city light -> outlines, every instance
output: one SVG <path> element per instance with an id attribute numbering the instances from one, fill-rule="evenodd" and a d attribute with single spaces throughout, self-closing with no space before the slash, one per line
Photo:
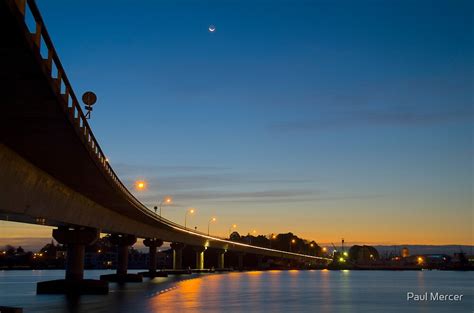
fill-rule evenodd
<path id="1" fill-rule="evenodd" d="M 417 258 L 418 264 L 422 264 L 424 261 L 422 257 L 419 257 Z"/>
<path id="2" fill-rule="evenodd" d="M 296 240 L 294 239 L 291 240 L 292 243 L 296 243 Z"/>
<path id="3" fill-rule="evenodd" d="M 343 255 L 347 257 L 348 255 L 348 253 L 347 252 L 343 252 Z"/>
<path id="4" fill-rule="evenodd" d="M 323 247 L 322 250 L 323 252 L 327 252 L 327 248 L 325 247 Z"/>

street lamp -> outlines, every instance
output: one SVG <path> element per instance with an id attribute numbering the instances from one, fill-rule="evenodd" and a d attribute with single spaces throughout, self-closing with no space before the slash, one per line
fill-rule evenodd
<path id="1" fill-rule="evenodd" d="M 290 242 L 289 249 L 290 253 L 292 250 L 292 244 L 296 243 L 296 240 L 294 239 L 293 238 Z"/>
<path id="2" fill-rule="evenodd" d="M 187 215 L 190 214 L 194 214 L 195 212 L 195 208 L 188 208 L 185 213 L 185 219 L 184 226 L 186 230 L 187 226 L 186 228 L 187 225 Z"/>
<path id="3" fill-rule="evenodd" d="M 249 243 L 251 246 L 252 242 L 252 235 L 250 235 L 250 231 L 248 235 L 249 237 Z M 258 232 L 254 229 L 252 232 L 253 236 L 256 236 L 254 235 Z"/>
<path id="4" fill-rule="evenodd" d="M 277 238 L 275 234 L 272 233 L 270 237 L 270 249 L 272 249 L 272 241 L 276 239 Z"/>
<path id="5" fill-rule="evenodd" d="M 212 217 L 208 222 L 208 236 L 210 233 L 210 223 L 212 222 L 216 222 L 217 219 L 214 217 Z"/>
<path id="6" fill-rule="evenodd" d="M 159 214 L 161 220 L 162 212 L 162 206 L 163 204 L 167 205 L 172 204 L 173 199 L 172 198 L 171 196 L 165 196 L 160 202 L 158 206 L 153 206 L 156 214 L 159 206 Z"/>
<path id="7" fill-rule="evenodd" d="M 236 226 L 238 225 L 234 224 L 230 226 L 229 229 L 229 239 L 232 231 L 232 229 L 236 229 L 238 227 Z"/>
<path id="8" fill-rule="evenodd" d="M 147 185 L 146 181 L 142 180 L 138 180 L 137 182 L 136 180 L 134 186 L 137 191 L 141 191 L 146 190 L 147 186 Z"/>

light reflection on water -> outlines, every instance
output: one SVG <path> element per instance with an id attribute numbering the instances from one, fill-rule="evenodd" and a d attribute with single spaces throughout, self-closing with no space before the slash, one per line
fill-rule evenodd
<path id="1" fill-rule="evenodd" d="M 135 313 L 154 312 L 318 312 L 459 312 L 471 312 L 473 308 L 473 280 L 474 276 L 472 272 L 449 272 L 433 271 L 411 272 L 358 271 L 278 271 L 233 273 L 159 278 L 152 280 L 145 279 L 143 283 L 131 283 L 123 285 L 110 284 L 110 295 L 94 295 L 71 298 L 61 295 L 35 295 L 36 281 L 41 281 L 62 278 L 64 271 L 0 271 L 0 305 L 6 305 L 23 307 L 25 312 L 88 312 L 131 312 Z M 411 303 L 406 301 L 407 291 L 420 292 L 430 292 L 457 293 L 465 295 L 462 302 L 440 303 L 433 302 Z M 86 271 L 86 278 L 96 278 L 100 275 L 112 271 Z"/>

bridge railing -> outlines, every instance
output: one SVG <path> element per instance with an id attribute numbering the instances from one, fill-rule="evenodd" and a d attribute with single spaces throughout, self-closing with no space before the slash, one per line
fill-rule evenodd
<path id="1" fill-rule="evenodd" d="M 157 216 L 137 199 L 130 192 L 121 181 L 110 165 L 106 156 L 100 147 L 83 112 L 69 80 L 59 58 L 42 18 L 38 8 L 34 0 L 8 0 L 11 5 L 13 3 L 22 19 L 26 28 L 29 32 L 33 50 L 36 50 L 37 55 L 42 59 L 46 73 L 52 82 L 55 91 L 63 101 L 63 108 L 77 133 L 97 164 L 103 169 L 106 175 L 115 185 L 128 199 L 132 203 L 145 214 L 174 228 L 190 233 L 214 239 L 229 241 L 228 239 L 214 235 L 210 236 L 206 233 L 191 229 L 186 228 L 181 225 L 166 219 Z M 271 250 L 266 248 L 239 243 L 235 242 L 236 245 L 242 245 Z M 27 21 L 27 15 L 32 17 L 34 21 Z"/>
<path id="2" fill-rule="evenodd" d="M 95 161 L 103 168 L 110 178 L 122 192 L 124 192 L 137 206 L 144 207 L 129 191 L 120 180 L 110 165 L 106 156 L 95 137 L 87 120 L 81 108 L 81 106 L 69 80 L 64 69 L 40 14 L 39 10 L 34 0 L 13 0 L 17 8 L 23 18 L 26 28 L 29 29 L 28 24 L 32 24 L 31 39 L 34 45 L 34 48 L 43 60 L 45 66 L 48 74 L 52 80 L 56 92 L 60 95 L 64 102 L 65 110 L 78 133 L 90 152 L 96 159 Z M 26 15 L 31 15 L 34 21 L 26 21 Z"/>

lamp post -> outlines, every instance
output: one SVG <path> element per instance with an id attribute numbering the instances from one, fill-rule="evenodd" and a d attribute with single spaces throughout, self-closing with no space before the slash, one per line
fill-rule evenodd
<path id="1" fill-rule="evenodd" d="M 186 230 L 187 227 L 187 218 L 188 214 L 194 214 L 195 210 L 194 208 L 188 208 L 185 213 L 185 217 L 184 226 Z"/>
<path id="2" fill-rule="evenodd" d="M 238 225 L 234 224 L 230 226 L 229 229 L 229 239 L 231 234 L 232 233 L 232 229 L 236 229 L 238 227 L 236 226 Z"/>
<path id="3" fill-rule="evenodd" d="M 270 249 L 272 249 L 272 241 L 276 239 L 276 235 L 272 233 L 270 237 Z"/>
<path id="4" fill-rule="evenodd" d="M 291 239 L 289 246 L 289 252 L 292 252 L 292 244 L 296 243 L 296 240 L 295 239 Z"/>
<path id="5" fill-rule="evenodd" d="M 252 235 L 251 236 L 249 231 L 249 235 L 248 233 L 249 236 L 249 244 L 252 245 L 252 236 L 254 236 L 257 232 L 255 229 L 251 231 Z"/>
<path id="6" fill-rule="evenodd" d="M 210 233 L 210 226 L 211 222 L 216 222 L 217 219 L 214 217 L 212 217 L 208 222 L 208 236 Z"/>
<path id="7" fill-rule="evenodd" d="M 171 196 L 165 196 L 160 202 L 158 206 L 153 206 L 156 214 L 159 206 L 159 214 L 161 220 L 162 214 L 162 206 L 163 204 L 167 205 L 172 204 L 173 199 L 172 198 Z"/>

